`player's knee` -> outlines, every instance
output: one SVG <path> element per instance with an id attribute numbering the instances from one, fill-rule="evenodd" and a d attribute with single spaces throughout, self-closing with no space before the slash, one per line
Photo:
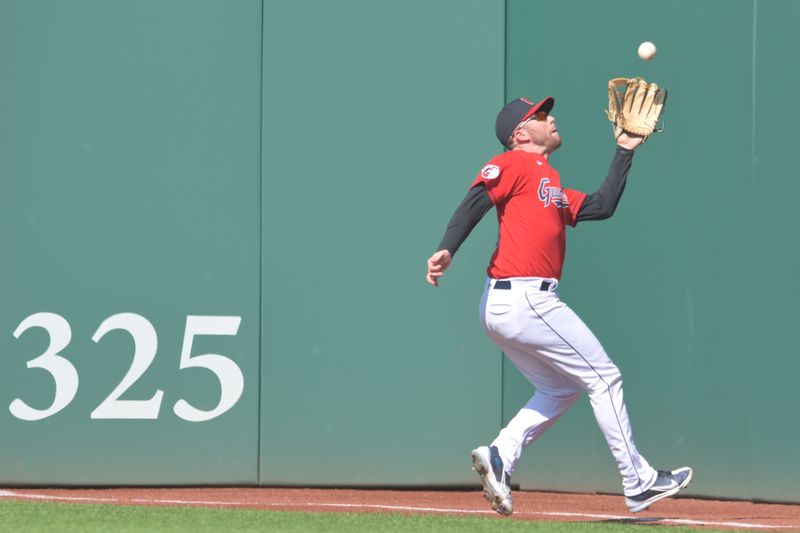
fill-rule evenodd
<path id="1" fill-rule="evenodd" d="M 570 405 L 576 402 L 580 397 L 584 391 L 580 388 L 576 387 L 574 388 L 562 389 L 555 393 L 550 396 L 555 400 L 559 402 L 565 403 Z"/>
<path id="2" fill-rule="evenodd" d="M 622 377 L 620 371 L 615 367 L 613 367 L 602 374 L 599 374 L 587 384 L 587 390 L 588 394 L 606 394 L 610 389 L 621 388 L 622 384 Z"/>
<path id="3" fill-rule="evenodd" d="M 576 386 L 572 387 L 561 387 L 556 389 L 541 387 L 537 388 L 536 393 L 531 399 L 530 402 L 535 402 L 537 395 L 545 396 L 555 402 L 571 404 L 578 400 L 584 391 L 582 388 Z"/>

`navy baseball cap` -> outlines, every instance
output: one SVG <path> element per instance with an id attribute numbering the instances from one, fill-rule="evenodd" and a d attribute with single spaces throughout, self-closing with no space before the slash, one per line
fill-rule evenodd
<path id="1" fill-rule="evenodd" d="M 524 98 L 519 98 L 512 101 L 505 105 L 498 115 L 496 121 L 496 136 L 502 145 L 506 146 L 511 135 L 519 124 L 530 117 L 539 110 L 550 112 L 554 106 L 554 99 L 551 97 L 547 97 L 537 103 Z"/>

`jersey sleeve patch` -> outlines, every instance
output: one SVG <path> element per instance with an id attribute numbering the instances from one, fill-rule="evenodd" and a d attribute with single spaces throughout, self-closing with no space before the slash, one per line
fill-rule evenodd
<path id="1" fill-rule="evenodd" d="M 480 173 L 481 177 L 488 180 L 492 180 L 497 178 L 500 174 L 500 170 L 499 166 L 493 164 L 489 164 L 484 166 Z"/>

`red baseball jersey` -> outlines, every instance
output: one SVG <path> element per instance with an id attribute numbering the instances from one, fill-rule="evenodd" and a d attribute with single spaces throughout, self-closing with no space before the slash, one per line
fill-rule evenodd
<path id="1" fill-rule="evenodd" d="M 489 277 L 497 279 L 516 277 L 539 277 L 560 279 L 565 255 L 566 239 L 565 225 L 576 226 L 578 212 L 587 194 L 574 190 L 562 189 L 558 172 L 548 164 L 547 159 L 541 155 L 519 150 L 512 150 L 496 156 L 484 166 L 472 185 L 483 183 L 496 209 L 499 225 L 499 240 L 487 270 Z"/>

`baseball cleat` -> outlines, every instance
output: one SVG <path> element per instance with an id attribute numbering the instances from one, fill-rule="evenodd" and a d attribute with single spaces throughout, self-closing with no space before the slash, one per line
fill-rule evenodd
<path id="1" fill-rule="evenodd" d="M 513 507 L 510 484 L 510 475 L 505 471 L 502 459 L 500 458 L 496 447 L 481 446 L 472 451 L 471 455 L 474 469 L 480 476 L 483 483 L 483 495 L 491 504 L 493 509 L 499 514 L 508 516 L 512 514 Z"/>
<path id="2" fill-rule="evenodd" d="M 648 508 L 653 503 L 661 499 L 672 496 L 688 485 L 692 478 L 693 472 L 690 467 L 683 467 L 670 471 L 659 471 L 657 479 L 653 486 L 648 490 L 638 495 L 634 496 L 626 497 L 626 503 L 630 512 L 638 512 Z"/>

